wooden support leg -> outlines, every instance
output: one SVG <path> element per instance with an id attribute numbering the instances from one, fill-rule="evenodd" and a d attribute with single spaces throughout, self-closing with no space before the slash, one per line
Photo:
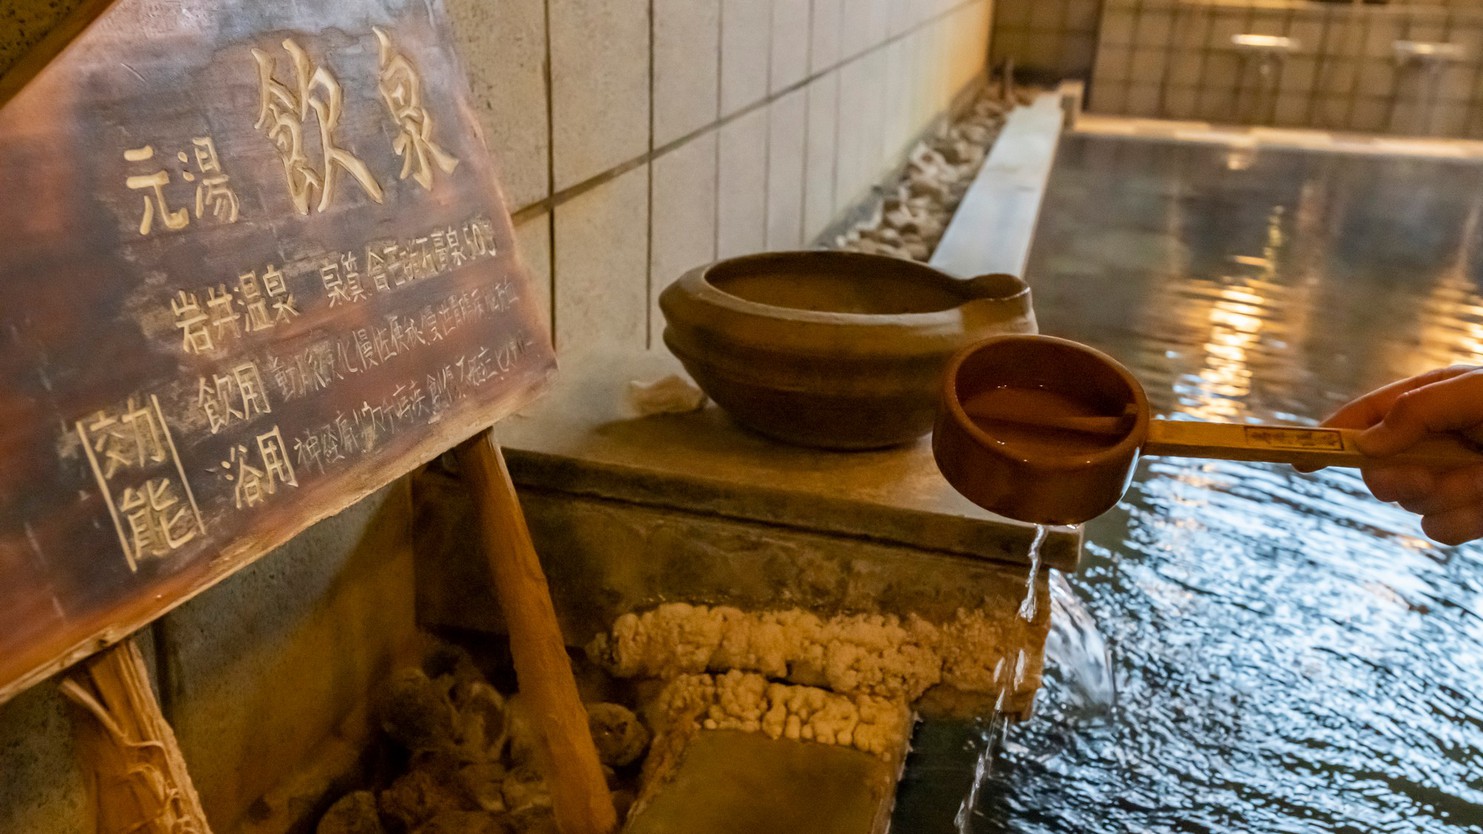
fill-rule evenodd
<path id="1" fill-rule="evenodd" d="M 97 804 L 98 834 L 211 834 L 173 731 L 163 716 L 148 680 L 148 672 L 136 643 L 131 638 L 82 662 L 61 682 L 60 690 L 86 714 L 77 716 L 77 730 Z"/>
<path id="2" fill-rule="evenodd" d="M 472 490 L 496 592 L 507 623 L 519 689 L 535 708 L 536 727 L 544 743 L 555 821 L 562 834 L 610 834 L 617 829 L 616 813 L 600 764 L 543 573 L 501 451 L 488 430 L 458 448 L 460 468 Z"/>

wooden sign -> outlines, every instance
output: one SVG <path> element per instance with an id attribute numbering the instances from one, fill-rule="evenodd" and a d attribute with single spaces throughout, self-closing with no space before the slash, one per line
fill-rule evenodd
<path id="1" fill-rule="evenodd" d="M 0 200 L 0 701 L 97 647 L 115 641 L 304 529 L 456 444 L 531 398 L 554 373 L 554 358 L 514 245 L 488 154 L 478 132 L 441 3 L 392 0 L 222 4 L 213 0 L 118 0 L 21 87 L 0 93 Z"/>

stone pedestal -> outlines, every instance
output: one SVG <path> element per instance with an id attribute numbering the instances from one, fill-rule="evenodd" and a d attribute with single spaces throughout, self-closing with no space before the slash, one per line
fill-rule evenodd
<path id="1" fill-rule="evenodd" d="M 988 610 L 1007 636 L 1033 652 L 1029 666 L 1038 673 L 1049 608 L 1043 572 L 1036 583 L 1039 615 L 1027 623 L 1017 613 L 1026 591 L 1033 527 L 993 516 L 959 497 L 936 471 L 927 441 L 879 452 L 831 453 L 782 445 L 740 429 L 713 405 L 695 413 L 636 416 L 627 395 L 630 381 L 651 381 L 680 370 L 676 360 L 662 352 L 631 352 L 592 357 L 563 366 L 557 388 L 536 407 L 501 424 L 499 432 L 570 645 L 583 646 L 621 614 L 672 601 L 732 605 L 753 610 L 801 607 L 822 613 L 880 612 L 945 622 L 960 609 Z M 425 627 L 501 630 L 502 626 L 476 542 L 471 508 L 456 477 L 433 466 L 417 479 L 418 612 Z M 1080 557 L 1080 530 L 1052 527 L 1042 549 L 1043 565 L 1071 571 Z M 1028 712 L 1027 702 L 1007 706 L 1011 712 Z"/>

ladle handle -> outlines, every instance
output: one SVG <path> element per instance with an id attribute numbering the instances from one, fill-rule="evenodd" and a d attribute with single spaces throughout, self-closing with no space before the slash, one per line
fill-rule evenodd
<path id="1" fill-rule="evenodd" d="M 1461 441 L 1443 437 L 1425 439 L 1407 451 L 1381 459 L 1363 455 L 1356 444 L 1357 430 L 1279 425 L 1252 425 L 1155 419 L 1150 421 L 1148 438 L 1142 450 L 1145 455 L 1244 461 L 1276 462 L 1308 467 L 1355 467 L 1378 462 L 1421 465 L 1444 468 L 1483 463 L 1483 453 Z"/>

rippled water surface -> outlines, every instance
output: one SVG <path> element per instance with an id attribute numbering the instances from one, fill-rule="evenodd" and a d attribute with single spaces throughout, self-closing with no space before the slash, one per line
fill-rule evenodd
<path id="1" fill-rule="evenodd" d="M 1410 514 L 1371 499 L 1355 472 L 1332 470 L 1306 476 L 1276 465 L 1146 459 L 1121 506 L 1087 526 L 1087 557 L 1068 588 L 1096 622 L 1111 662 L 1103 669 L 1085 646 L 1048 646 L 1053 668 L 1034 720 L 1013 729 L 976 806 L 974 832 L 1483 832 L 1483 546 L 1451 548 L 1429 543 Z M 1352 396 L 1392 379 L 1453 362 L 1483 362 L 1483 225 L 1483 171 L 1476 164 L 1069 137 L 1062 147 L 1028 271 L 1043 332 L 1093 344 L 1124 361 L 1142 381 L 1158 414 L 1187 419 L 1314 422 Z M 952 831 L 951 815 L 929 814 L 934 773 L 912 773 L 895 831 Z M 963 729 L 931 726 L 922 744 L 970 754 Z M 959 787 L 941 764 L 940 794 Z"/>

